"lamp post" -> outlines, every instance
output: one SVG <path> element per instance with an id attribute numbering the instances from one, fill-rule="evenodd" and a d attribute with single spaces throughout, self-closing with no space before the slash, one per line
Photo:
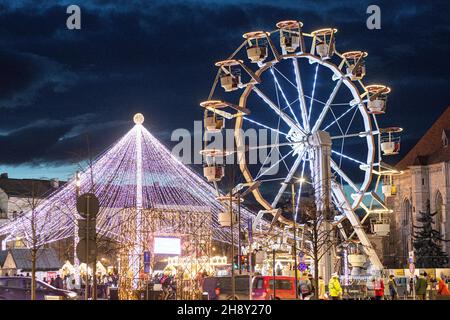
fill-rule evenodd
<path id="1" fill-rule="evenodd" d="M 296 220 L 297 216 L 295 208 L 295 183 L 291 183 L 292 206 L 293 220 L 293 226 L 294 246 L 294 266 L 295 286 L 295 298 L 298 299 L 298 276 L 297 253 L 297 249 L 296 224 Z"/>
<path id="2" fill-rule="evenodd" d="M 233 215 L 233 201 L 232 196 L 233 198 L 232 192 L 232 188 L 230 191 L 230 201 L 229 206 L 230 214 L 230 218 L 231 244 L 231 254 L 232 258 L 231 265 L 231 276 L 232 300 L 235 300 L 235 283 L 234 264 L 234 236 L 233 232 L 234 230 L 233 226 L 234 222 Z"/>
<path id="3" fill-rule="evenodd" d="M 78 260 L 76 249 L 79 242 L 78 227 L 77 221 L 76 220 L 76 216 L 73 217 L 74 221 L 74 242 L 73 246 L 74 246 L 73 250 L 74 258 L 74 262 L 75 276 L 74 274 L 75 281 L 77 281 L 81 289 L 81 274 L 79 269 L 80 265 L 79 258 Z M 79 171 L 76 171 L 75 178 L 75 192 L 76 200 L 77 200 L 80 194 L 80 188 L 81 184 L 80 173 Z"/>
<path id="4" fill-rule="evenodd" d="M 277 299 L 276 298 L 276 249 L 277 251 L 279 247 L 278 243 L 274 242 L 272 246 L 272 256 L 273 264 L 272 262 L 273 276 L 273 300 Z"/>
<path id="5" fill-rule="evenodd" d="M 306 182 L 305 178 L 301 177 L 301 178 L 296 179 L 291 182 L 292 211 L 293 217 L 293 226 L 294 248 L 294 265 L 295 287 L 295 296 L 297 300 L 298 298 L 298 271 L 297 250 L 297 227 L 296 222 L 297 216 L 297 212 L 296 208 L 297 208 L 295 201 L 295 184 L 299 182 L 300 186 L 300 188 L 305 181 Z M 301 187 L 299 192 L 299 196 L 301 196 Z"/>

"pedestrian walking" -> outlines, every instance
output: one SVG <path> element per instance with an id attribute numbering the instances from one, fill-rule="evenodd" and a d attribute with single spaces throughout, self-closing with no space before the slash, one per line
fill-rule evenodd
<path id="1" fill-rule="evenodd" d="M 415 284 L 415 289 L 416 295 L 419 300 L 426 300 L 426 295 L 428 284 L 426 278 L 426 273 L 421 273 Z"/>
<path id="2" fill-rule="evenodd" d="M 308 274 L 308 279 L 311 285 L 311 289 L 310 296 L 313 297 L 314 297 L 316 290 L 315 286 L 314 283 L 315 285 L 315 280 L 312 275 L 313 274 Z"/>
<path id="3" fill-rule="evenodd" d="M 390 296 L 392 301 L 393 300 L 397 300 L 398 296 L 398 291 L 395 277 L 394 275 L 390 275 L 388 285 Z"/>
<path id="4" fill-rule="evenodd" d="M 319 276 L 318 283 L 318 298 L 321 300 L 325 300 L 325 282 L 321 276 Z"/>
<path id="5" fill-rule="evenodd" d="M 63 289 L 64 283 L 63 285 L 63 281 L 59 274 L 58 274 L 55 280 L 55 287 L 59 289 Z"/>
<path id="6" fill-rule="evenodd" d="M 300 295 L 301 299 L 304 300 L 311 295 L 312 290 L 312 286 L 311 282 L 306 273 L 303 273 L 303 274 L 299 282 L 299 288 L 298 288 Z"/>
<path id="7" fill-rule="evenodd" d="M 382 299 L 384 295 L 384 283 L 382 279 L 377 277 L 372 280 L 373 287 L 374 293 L 374 299 L 377 300 L 382 300 Z"/>
<path id="8" fill-rule="evenodd" d="M 438 284 L 438 288 L 437 295 L 440 296 L 450 296 L 450 292 L 447 285 L 442 278 L 437 278 Z"/>
<path id="9" fill-rule="evenodd" d="M 330 296 L 332 300 L 340 300 L 342 296 L 343 292 L 342 288 L 339 281 L 339 277 L 337 273 L 333 273 L 328 285 L 329 293 Z"/>

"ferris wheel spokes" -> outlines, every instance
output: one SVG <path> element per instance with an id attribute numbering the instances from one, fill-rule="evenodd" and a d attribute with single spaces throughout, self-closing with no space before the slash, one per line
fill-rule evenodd
<path id="1" fill-rule="evenodd" d="M 319 129 L 326 115 L 340 88 L 344 78 L 340 78 L 342 79 L 339 79 L 329 97 L 322 110 L 311 131 L 314 133 L 315 132 Z"/>
<path id="2" fill-rule="evenodd" d="M 298 62 L 296 58 L 293 58 L 292 61 L 293 61 L 296 84 L 296 85 L 298 96 L 300 103 L 301 114 L 303 123 L 303 128 L 309 133 L 310 129 L 308 118 L 308 113 L 306 107 L 306 103 L 301 78 L 299 66 Z"/>
<path id="3" fill-rule="evenodd" d="M 276 207 L 280 199 L 286 188 L 288 183 L 290 183 L 298 168 L 301 163 L 302 162 L 307 150 L 303 149 L 299 154 L 291 168 L 280 187 L 271 205 L 274 209 Z"/>
<path id="4" fill-rule="evenodd" d="M 292 153 L 294 152 L 294 148 L 287 153 L 287 154 L 282 157 L 276 162 L 271 166 L 263 172 L 258 174 L 254 180 L 255 181 L 256 181 L 260 178 L 259 177 L 263 176 L 271 170 L 281 162 Z"/>
<path id="5" fill-rule="evenodd" d="M 288 126 L 293 130 L 297 131 L 299 134 L 304 135 L 306 134 L 305 130 L 297 123 L 284 112 L 283 112 L 281 108 L 277 105 L 258 88 L 257 87 L 253 87 L 253 91 L 274 111 L 277 115 L 281 117 Z"/>
<path id="6" fill-rule="evenodd" d="M 300 125 L 299 121 L 296 116 L 295 113 L 292 108 L 292 104 L 296 102 L 289 103 L 289 102 L 285 94 L 284 90 L 282 90 L 281 86 L 273 70 L 273 67 L 271 67 L 270 70 L 272 75 L 277 89 L 281 94 L 285 102 L 286 106 L 283 110 L 284 110 L 287 108 L 289 109 L 294 118 L 296 122 L 296 123 Z"/>

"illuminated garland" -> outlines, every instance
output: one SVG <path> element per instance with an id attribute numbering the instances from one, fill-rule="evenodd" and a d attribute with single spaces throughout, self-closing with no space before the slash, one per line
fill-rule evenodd
<path id="1" fill-rule="evenodd" d="M 212 212 L 212 224 L 213 238 L 219 241 L 230 242 L 230 233 L 228 228 L 222 229 L 218 222 L 218 213 L 228 209 L 223 204 L 216 200 L 217 194 L 215 189 L 196 173 L 187 167 L 167 149 L 147 130 L 142 126 L 136 125 L 116 143 L 93 162 L 92 166 L 79 174 L 80 184 L 79 193 L 92 192 L 99 198 L 101 209 L 97 217 L 97 233 L 121 242 L 120 228 L 123 210 L 142 206 L 143 209 L 174 210 L 187 213 L 192 212 Z M 35 211 L 35 225 L 38 235 L 37 244 L 44 244 L 73 237 L 76 222 L 79 217 L 76 211 L 76 181 L 74 179 L 42 201 Z M 30 220 L 31 212 L 28 212 L 0 229 L 0 235 L 7 235 L 6 241 L 12 241 L 18 238 L 22 239 L 29 248 L 33 239 Z M 136 134 L 140 134 L 142 161 L 142 201 L 137 199 L 136 184 L 137 177 L 136 170 L 137 153 Z M 246 226 L 247 218 L 255 214 L 242 207 L 241 211 L 242 225 Z M 158 230 L 162 232 L 169 232 L 172 230 Z"/>

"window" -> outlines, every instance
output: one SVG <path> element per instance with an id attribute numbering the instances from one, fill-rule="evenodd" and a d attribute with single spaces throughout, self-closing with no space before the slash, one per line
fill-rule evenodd
<path id="1" fill-rule="evenodd" d="M 261 278 L 256 278 L 253 284 L 253 288 L 256 289 L 262 289 L 263 287 L 263 279 Z"/>
<path id="2" fill-rule="evenodd" d="M 411 212 L 411 205 L 409 200 L 407 199 L 405 199 L 403 203 L 403 220 L 402 222 L 403 226 L 407 226 L 410 224 Z"/>
<path id="3" fill-rule="evenodd" d="M 441 233 L 443 233 L 442 227 L 443 217 L 443 199 L 441 193 L 438 191 L 436 195 L 435 206 L 435 213 L 436 211 L 435 220 L 435 230 L 436 230 Z"/>
<path id="4" fill-rule="evenodd" d="M 14 288 L 25 289 L 25 285 L 24 280 L 26 279 L 22 279 L 18 278 L 16 279 L 8 279 L 8 284 L 6 285 L 10 288 Z"/>
<path id="5" fill-rule="evenodd" d="M 442 144 L 444 148 L 448 147 L 448 138 L 446 130 L 443 130 L 442 135 Z"/>
<path id="6" fill-rule="evenodd" d="M 408 253 L 410 249 L 410 237 L 412 233 L 412 218 L 411 203 L 408 198 L 403 201 L 402 219 L 401 238 L 401 245 L 402 257 L 399 259 L 405 259 L 408 257 Z"/>
<path id="7" fill-rule="evenodd" d="M 27 290 L 30 290 L 31 288 L 31 279 L 24 279 L 25 283 L 25 286 Z"/>
<path id="8" fill-rule="evenodd" d="M 276 279 L 275 282 L 275 289 L 278 290 L 290 290 L 291 288 L 291 281 L 289 280 L 280 280 Z M 269 288 L 273 289 L 273 280 L 270 280 L 269 283 Z"/>

